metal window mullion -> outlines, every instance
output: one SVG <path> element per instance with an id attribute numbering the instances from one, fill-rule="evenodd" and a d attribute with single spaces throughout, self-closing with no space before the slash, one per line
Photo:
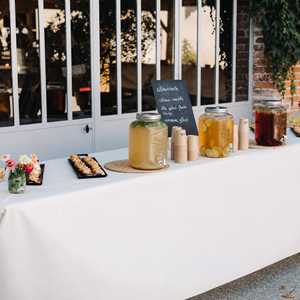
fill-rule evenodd
<path id="1" fill-rule="evenodd" d="M 216 18 L 215 33 L 216 37 L 215 38 L 216 42 L 215 49 L 215 104 L 219 105 L 219 72 L 219 65 L 220 45 L 220 0 L 216 0 Z"/>
<path id="2" fill-rule="evenodd" d="M 201 105 L 201 101 L 202 85 L 201 87 L 202 82 L 202 78 L 201 61 L 201 54 L 200 50 L 201 44 L 200 45 L 201 33 L 201 26 L 202 6 L 202 0 L 198 0 L 197 7 L 197 106 L 199 106 Z"/>
<path id="3" fill-rule="evenodd" d="M 67 70 L 66 74 L 67 78 L 67 106 L 68 112 L 67 110 L 68 119 L 69 121 L 73 119 L 72 104 L 72 96 L 73 92 L 72 87 L 72 51 L 71 30 L 71 13 L 70 0 L 65 0 L 65 11 L 66 31 L 66 45 L 67 65 Z"/>
<path id="4" fill-rule="evenodd" d="M 178 0 L 178 61 L 178 79 L 182 80 L 182 42 L 181 37 L 182 39 L 182 0 Z"/>
<path id="5" fill-rule="evenodd" d="M 142 32 L 141 28 L 142 24 L 142 15 L 141 0 L 136 0 L 136 7 L 137 19 L 136 17 L 137 22 L 136 26 L 137 30 L 136 32 L 137 36 L 137 99 L 138 103 L 137 104 L 138 112 L 142 112 Z"/>
<path id="6" fill-rule="evenodd" d="M 9 0 L 10 18 L 11 41 L 11 54 L 12 76 L 12 83 L 14 114 L 14 127 L 19 127 L 20 125 L 19 103 L 18 86 L 18 71 L 17 50 L 16 28 L 16 13 L 15 0 Z"/>
<path id="7" fill-rule="evenodd" d="M 174 4 L 175 6 L 175 29 L 174 27 L 175 33 L 175 62 L 174 75 L 175 79 L 181 79 L 182 75 L 182 65 L 181 60 L 182 62 L 181 55 L 181 16 L 182 0 L 176 0 Z"/>
<path id="8" fill-rule="evenodd" d="M 161 23 L 160 25 L 161 19 L 161 2 L 160 0 L 156 0 L 156 80 L 160 80 L 161 78 Z"/>
<path id="9" fill-rule="evenodd" d="M 39 42 L 40 63 L 40 69 L 41 91 L 41 96 L 42 118 L 42 122 L 43 124 L 47 123 L 47 94 L 46 73 L 46 68 L 45 47 L 45 37 L 44 24 L 45 26 L 44 19 L 44 1 L 42 0 L 38 0 L 38 4 L 39 28 L 39 36 L 40 44 Z"/>
<path id="10" fill-rule="evenodd" d="M 116 0 L 116 39 L 117 69 L 117 109 L 118 115 L 122 115 L 122 72 L 121 51 L 122 51 L 121 44 L 121 0 Z"/>
<path id="11" fill-rule="evenodd" d="M 92 112 L 93 127 L 92 134 L 92 145 L 93 151 L 97 151 L 96 146 L 97 146 L 96 139 L 96 129 L 101 116 L 101 93 L 99 84 L 101 83 L 100 72 L 100 12 L 99 1 L 95 1 L 89 0 L 90 4 L 90 44 L 91 58 L 90 62 L 91 66 L 91 90 Z"/>
<path id="12" fill-rule="evenodd" d="M 236 102 L 236 71 L 237 51 L 237 0 L 233 0 L 233 35 L 232 42 L 233 40 L 232 51 L 232 101 L 233 103 Z"/>
<path id="13" fill-rule="evenodd" d="M 92 116 L 95 121 L 99 120 L 101 113 L 101 93 L 99 85 L 101 82 L 100 71 L 101 69 L 100 62 L 100 6 L 99 1 L 94 1 L 90 0 L 90 40 L 91 62 L 90 60 L 91 66 L 91 82 L 92 91 L 91 95 L 92 103 Z"/>

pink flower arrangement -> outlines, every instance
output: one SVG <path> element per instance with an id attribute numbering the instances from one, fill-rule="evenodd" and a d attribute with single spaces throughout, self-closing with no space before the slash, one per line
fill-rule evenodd
<path id="1" fill-rule="evenodd" d="M 31 158 L 26 155 L 21 155 L 18 161 L 11 159 L 11 156 L 8 154 L 6 154 L 1 157 L 1 161 L 3 161 L 5 165 L 6 169 L 13 173 L 18 173 L 25 172 L 26 174 L 30 174 L 32 171 L 33 170 L 34 158 Z"/>
<path id="2" fill-rule="evenodd" d="M 10 171 L 14 171 L 16 167 L 17 164 L 15 160 L 10 159 L 5 162 L 6 164 L 7 169 Z"/>

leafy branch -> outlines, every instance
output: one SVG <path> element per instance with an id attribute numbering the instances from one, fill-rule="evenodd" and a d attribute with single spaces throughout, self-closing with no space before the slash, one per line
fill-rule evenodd
<path id="1" fill-rule="evenodd" d="M 294 77 L 294 67 L 300 59 L 300 0 L 252 0 L 251 9 L 251 15 L 257 20 L 263 31 L 265 48 L 265 53 L 268 65 L 268 69 L 277 88 L 284 98 L 286 91 L 286 82 L 290 80 L 291 88 L 291 94 L 294 95 L 296 91 Z"/>

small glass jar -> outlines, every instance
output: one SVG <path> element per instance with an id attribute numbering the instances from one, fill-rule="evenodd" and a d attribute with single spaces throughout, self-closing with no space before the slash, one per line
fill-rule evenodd
<path id="1" fill-rule="evenodd" d="M 266 146 L 278 146 L 282 145 L 286 143 L 287 127 L 287 108 L 282 104 L 280 100 L 267 100 L 259 102 L 255 106 L 255 137 L 257 145 Z"/>
<path id="2" fill-rule="evenodd" d="M 218 158 L 227 157 L 230 153 L 232 149 L 233 139 L 233 130 L 234 122 L 233 117 L 228 111 L 226 107 L 207 107 L 204 114 L 199 118 L 199 136 L 200 152 L 201 156 L 204 156 L 212 158 Z"/>
<path id="3" fill-rule="evenodd" d="M 129 135 L 129 163 L 134 168 L 144 170 L 151 170 L 162 169 L 167 165 L 168 143 L 168 127 L 161 119 L 161 115 L 156 113 L 145 113 L 141 114 L 137 114 L 137 120 L 131 123 Z"/>

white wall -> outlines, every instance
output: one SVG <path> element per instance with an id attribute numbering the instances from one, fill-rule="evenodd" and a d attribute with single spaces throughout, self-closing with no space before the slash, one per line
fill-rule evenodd
<path id="1" fill-rule="evenodd" d="M 41 160 L 50 159 L 67 156 L 73 153 L 87 153 L 92 152 L 92 134 L 87 134 L 83 132 L 83 125 L 72 125 L 74 126 L 52 127 L 54 128 L 24 130 L 17 132 L 10 131 L 5 133 L 0 133 L 0 154 L 9 153 L 15 156 L 26 153 L 27 154 L 35 153 L 39 156 Z"/>

